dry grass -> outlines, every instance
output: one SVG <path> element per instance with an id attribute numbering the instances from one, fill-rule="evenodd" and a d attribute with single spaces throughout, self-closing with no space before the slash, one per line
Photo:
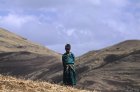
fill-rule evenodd
<path id="1" fill-rule="evenodd" d="M 81 90 L 69 87 L 59 86 L 61 85 L 51 84 L 46 82 L 42 82 L 27 80 L 20 79 L 14 78 L 10 76 L 6 76 L 0 75 L 0 92 L 91 92 L 86 90 Z"/>

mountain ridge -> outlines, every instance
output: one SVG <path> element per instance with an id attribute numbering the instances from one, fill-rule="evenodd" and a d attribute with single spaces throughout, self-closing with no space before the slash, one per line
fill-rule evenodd
<path id="1" fill-rule="evenodd" d="M 28 40 L 27 39 L 13 33 L 7 30 L 0 28 L 0 44 L 1 44 L 0 48 L 0 52 L 4 52 L 8 51 L 8 52 L 12 51 L 10 52 L 15 51 L 27 51 L 35 53 L 43 54 L 47 54 L 51 53 L 49 54 L 54 55 L 60 56 L 60 54 L 54 51 L 49 49 L 46 47 L 40 45 L 40 44 L 32 42 Z M 35 49 L 32 49 L 33 48 Z"/>

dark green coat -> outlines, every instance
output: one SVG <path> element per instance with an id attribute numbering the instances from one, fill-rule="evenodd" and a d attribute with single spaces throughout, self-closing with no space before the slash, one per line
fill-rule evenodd
<path id="1" fill-rule="evenodd" d="M 69 54 L 65 53 L 64 53 L 62 57 L 63 69 L 63 83 L 66 85 L 73 85 L 71 86 L 76 85 L 76 75 L 74 63 L 75 62 L 75 58 L 74 54 L 70 52 Z"/>

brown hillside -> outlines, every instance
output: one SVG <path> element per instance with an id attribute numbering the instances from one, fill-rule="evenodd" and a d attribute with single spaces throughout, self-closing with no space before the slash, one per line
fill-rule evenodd
<path id="1" fill-rule="evenodd" d="M 0 29 L 0 73 L 3 74 L 7 74 L 17 76 L 21 76 L 28 79 L 29 78 L 34 80 L 38 79 L 43 80 L 53 81 L 49 78 L 54 76 L 50 74 L 54 74 L 58 75 L 60 74 L 56 74 L 57 72 L 62 70 L 61 59 L 61 55 L 47 48 L 40 45 L 39 45 L 27 40 L 27 39 L 21 37 L 8 31 L 3 29 Z"/>
<path id="2" fill-rule="evenodd" d="M 87 89 L 95 89 L 100 90 L 103 92 L 139 92 L 140 90 L 140 48 L 140 40 L 128 40 L 107 48 L 101 50 L 95 51 L 91 51 L 87 53 L 82 56 L 77 58 L 77 63 L 78 81 L 78 87 L 83 87 Z"/>
<path id="3" fill-rule="evenodd" d="M 31 52 L 39 54 L 44 54 L 56 56 L 59 56 L 59 54 L 49 49 L 38 44 L 32 42 L 28 40 L 27 39 L 17 35 L 8 31 L 4 29 L 0 28 L 0 45 L 1 43 L 0 48 L 0 52 L 15 52 L 24 51 Z"/>
<path id="4" fill-rule="evenodd" d="M 105 48 L 101 50 L 93 51 L 91 51 L 79 57 L 78 56 L 76 60 L 77 82 L 77 88 L 82 88 L 92 90 L 98 90 L 102 92 L 140 92 L 140 40 L 128 40 L 112 46 Z M 3 74 L 8 74 L 16 76 L 21 76 L 28 79 L 29 78 L 35 80 L 46 80 L 52 82 L 61 83 L 62 81 L 62 70 L 61 55 L 49 49 L 33 43 L 24 38 L 21 37 L 2 29 L 0 29 L 0 73 Z"/>
<path id="5" fill-rule="evenodd" d="M 94 89 L 103 92 L 139 92 L 140 90 L 140 40 L 128 40 L 112 46 L 105 48 L 101 50 L 95 51 L 91 51 L 79 57 L 77 57 L 76 62 L 77 80 L 77 86 L 78 88 L 82 88 L 92 90 Z M 56 75 L 54 81 L 60 80 L 61 78 L 61 77 Z M 62 70 L 60 73 L 61 73 L 62 76 Z"/>

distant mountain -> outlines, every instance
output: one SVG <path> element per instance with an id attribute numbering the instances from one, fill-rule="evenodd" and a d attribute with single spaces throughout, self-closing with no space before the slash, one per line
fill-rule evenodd
<path id="1" fill-rule="evenodd" d="M 61 59 L 61 55 L 47 48 L 40 45 L 27 40 L 28 39 L 26 39 L 8 31 L 4 29 L 0 28 L 0 74 L 6 74 L 23 77 L 28 79 L 29 78 L 34 80 L 38 79 L 42 80 L 53 81 L 49 78 L 51 77 L 52 79 L 54 72 L 56 76 L 60 74 L 57 74 L 57 71 L 61 71 L 62 69 Z"/>
<path id="2" fill-rule="evenodd" d="M 78 86 L 76 87 L 81 87 L 92 90 L 92 89 L 99 90 L 103 92 L 140 92 L 140 40 L 128 40 L 107 48 L 105 48 L 101 50 L 95 51 L 91 51 L 77 58 L 76 65 L 76 67 L 78 75 Z"/>

